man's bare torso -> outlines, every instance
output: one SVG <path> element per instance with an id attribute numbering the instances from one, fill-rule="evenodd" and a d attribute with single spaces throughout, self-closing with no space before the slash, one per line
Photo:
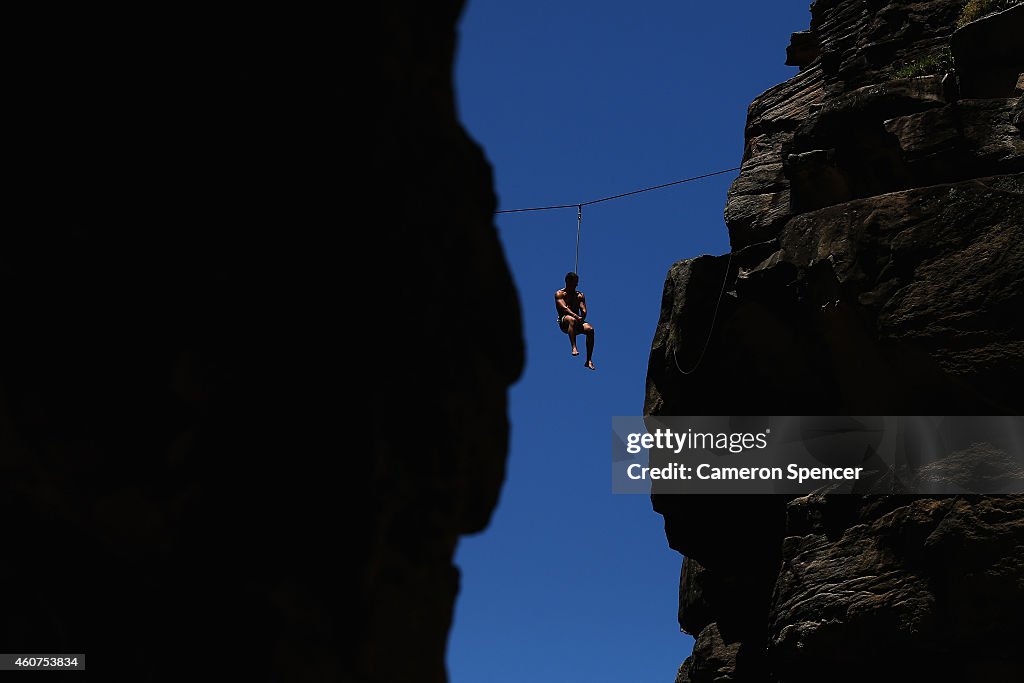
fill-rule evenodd
<path id="1" fill-rule="evenodd" d="M 580 316 L 580 308 L 579 303 L 581 292 L 577 290 L 568 293 L 564 288 L 556 292 L 556 311 L 560 319 L 566 314 L 559 304 L 560 302 L 565 304 L 568 308 L 576 314 Z"/>

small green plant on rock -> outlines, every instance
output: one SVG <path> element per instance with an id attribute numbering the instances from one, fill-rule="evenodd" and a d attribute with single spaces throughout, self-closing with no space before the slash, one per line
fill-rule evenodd
<path id="1" fill-rule="evenodd" d="M 949 46 L 944 46 L 938 50 L 912 62 L 907 63 L 894 69 L 892 73 L 892 78 L 901 79 L 945 73 L 952 70 L 955 66 Z M 1024 0 L 967 0 L 956 23 L 956 28 L 961 28 L 967 24 L 990 14 L 1008 9 L 1014 6 L 1024 4 Z"/>
<path id="2" fill-rule="evenodd" d="M 968 0 L 961 13 L 956 23 L 956 27 L 959 28 L 988 14 L 1007 9 L 1013 6 L 1021 4 L 1024 0 Z"/>
<path id="3" fill-rule="evenodd" d="M 943 47 L 939 50 L 915 61 L 904 65 L 893 71 L 892 78 L 899 79 L 944 73 L 952 69 L 953 61 L 949 47 Z"/>

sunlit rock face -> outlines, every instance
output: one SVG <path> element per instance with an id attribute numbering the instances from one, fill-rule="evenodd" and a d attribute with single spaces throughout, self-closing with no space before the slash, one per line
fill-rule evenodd
<path id="1" fill-rule="evenodd" d="M 758 97 L 749 107 L 742 171 L 730 189 L 725 215 L 733 249 L 732 256 L 704 256 L 677 262 L 668 274 L 648 367 L 646 415 L 922 415 L 1021 414 L 1024 404 L 1018 389 L 1024 379 L 1024 295 L 1024 143 L 1021 136 L 1021 75 L 1024 70 L 1021 5 L 955 29 L 963 2 L 819 0 L 812 5 L 811 29 L 795 34 L 787 56 L 800 73 Z M 897 681 L 951 678 L 967 681 L 1019 680 L 1024 664 L 1013 635 L 1024 631 L 1024 508 L 1018 496 L 899 496 L 715 497 L 654 495 L 654 508 L 664 515 L 669 544 L 685 555 L 680 584 L 680 626 L 698 640 L 693 654 L 680 669 L 677 681 Z M 917 474 L 935 492 L 951 490 L 982 462 L 1003 466 L 1000 476 L 1020 477 L 997 448 L 964 443 L 942 465 Z M 710 331 L 711 341 L 699 365 L 693 369 Z"/>

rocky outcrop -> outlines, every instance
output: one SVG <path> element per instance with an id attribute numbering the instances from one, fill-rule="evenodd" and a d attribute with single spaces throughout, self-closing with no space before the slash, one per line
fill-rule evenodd
<path id="1" fill-rule="evenodd" d="M 957 497 L 913 500 L 894 498 L 863 499 L 855 505 L 826 496 L 811 496 L 792 501 L 787 512 L 787 530 L 768 615 L 768 655 L 773 676 L 786 681 L 818 681 L 826 671 L 833 680 L 918 680 L 1019 681 L 1023 661 L 1015 645 L 1024 581 L 1024 497 Z"/>
<path id="2" fill-rule="evenodd" d="M 768 239 L 775 234 L 790 215 L 790 180 L 783 171 L 782 147 L 791 141 L 797 128 L 823 96 L 823 73 L 818 63 L 792 79 L 763 93 L 749 108 L 741 173 L 729 189 L 729 198 L 725 214 L 733 246 L 738 248 Z"/>
<path id="3" fill-rule="evenodd" d="M 1019 37 L 1024 31 L 1024 13 L 1017 7 L 984 16 L 966 25 L 954 33 L 951 40 L 951 50 L 956 62 L 957 80 L 961 96 L 971 98 L 1003 97 L 1012 91 L 1024 69 L 1024 57 L 1019 46 Z M 1002 4 L 1009 5 L 1015 4 L 1004 0 Z"/>
<path id="4" fill-rule="evenodd" d="M 1020 414 L 1024 406 L 1017 388 L 1024 379 L 1024 325 L 1016 313 L 1024 304 L 1024 163 L 1018 83 L 1024 45 L 1019 40 L 1022 5 L 955 29 L 962 1 L 816 0 L 809 31 L 796 33 L 786 59 L 801 72 L 758 97 L 748 110 L 742 170 L 729 192 L 725 215 L 733 250 L 729 256 L 703 256 L 678 262 L 669 271 L 648 367 L 646 415 L 840 414 L 891 415 Z M 1024 630 L 1024 510 L 1019 497 L 952 495 L 973 490 L 979 476 L 1014 491 L 1021 472 L 990 444 L 960 443 L 942 460 L 915 475 L 935 496 L 685 496 L 653 495 L 654 508 L 664 515 L 668 544 L 686 556 L 680 578 L 680 626 L 697 638 L 693 654 L 680 669 L 678 681 L 894 681 L 917 680 L 1010 681 L 1024 676 L 1024 660 L 1008 635 Z"/>
<path id="5" fill-rule="evenodd" d="M 387 58 L 379 81 L 394 86 L 373 108 L 378 129 L 372 167 L 375 186 L 385 189 L 386 223 L 374 229 L 378 240 L 371 256 L 380 269 L 379 283 L 397 299 L 385 315 L 400 336 L 379 347 L 373 382 L 372 469 L 364 483 L 371 498 L 365 510 L 365 543 L 357 554 L 361 614 L 356 624 L 359 657 L 356 668 L 363 679 L 373 681 L 446 681 L 444 655 L 459 578 L 451 562 L 458 536 L 486 528 L 504 478 L 508 433 L 505 392 L 521 371 L 524 355 L 517 295 L 492 222 L 496 204 L 490 168 L 478 146 L 464 132 L 455 113 L 452 79 L 456 24 L 462 0 L 422 5 L 412 2 L 388 3 L 377 29 L 382 42 L 374 49 Z M 463 304 L 467 287 L 486 292 L 493 310 L 501 311 L 502 327 L 486 347 L 452 342 L 472 339 L 478 333 Z"/>
<path id="6" fill-rule="evenodd" d="M 9 653 L 86 653 L 94 681 L 443 681 L 445 641 L 458 579 L 451 555 L 458 535 L 485 527 L 502 483 L 507 435 L 505 392 L 524 361 L 516 297 L 491 220 L 495 203 L 488 164 L 456 120 L 451 75 L 459 1 L 437 3 L 390 2 L 365 24 L 357 82 L 329 51 L 345 37 L 332 17 L 283 7 L 117 8 L 18 9 L 18 59 L 9 72 L 12 195 L 26 204 L 0 235 L 4 336 L 0 351 L 0 498 L 5 544 L 0 640 Z M 471 335 L 461 305 L 466 285 L 484 288 L 506 327 L 484 351 L 449 341 Z M 370 188 L 353 193 L 339 186 L 338 162 Z M 338 101 L 368 119 L 350 128 L 339 124 Z M 352 404 L 373 407 L 369 422 L 349 411 Z"/>
<path id="7" fill-rule="evenodd" d="M 493 221 L 496 202 L 489 168 L 478 146 L 465 134 L 456 115 L 452 79 L 456 26 L 461 0 L 425 6 L 410 2 L 388 5 L 380 31 L 379 53 L 395 60 L 380 81 L 400 84 L 374 105 L 379 133 L 373 168 L 376 185 L 386 188 L 387 223 L 376 229 L 380 242 L 373 253 L 382 270 L 381 284 L 405 302 L 385 314 L 396 327 L 395 333 L 379 339 L 373 387 L 373 460 L 366 523 L 368 545 L 358 553 L 360 603 L 366 614 L 356 629 L 360 655 L 356 669 L 367 681 L 444 681 L 444 653 L 460 576 L 451 561 L 460 535 L 484 529 L 496 504 L 504 476 L 507 445 L 506 390 L 518 375 L 524 361 L 518 302 Z M 503 327 L 486 347 L 452 343 L 478 334 L 462 303 L 467 286 L 487 293 L 495 309 L 502 311 Z"/>

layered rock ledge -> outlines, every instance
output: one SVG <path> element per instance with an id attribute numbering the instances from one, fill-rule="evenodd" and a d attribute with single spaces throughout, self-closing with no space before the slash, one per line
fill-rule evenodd
<path id="1" fill-rule="evenodd" d="M 1024 145 L 1021 132 L 1024 6 L 1011 7 L 955 29 L 962 1 L 819 0 L 812 5 L 811 29 L 795 34 L 786 58 L 800 73 L 756 98 L 748 110 L 742 171 L 730 189 L 725 214 L 733 250 L 730 256 L 702 256 L 677 262 L 669 272 L 648 367 L 645 415 L 1020 414 L 1024 406 L 1019 389 L 1024 373 L 1024 275 Z M 693 654 L 681 667 L 676 681 L 893 681 L 920 680 L 1008 681 L 1024 677 L 1024 659 L 1013 640 L 1024 628 L 1024 507 L 1020 497 L 944 495 L 761 497 L 655 496 L 653 507 L 663 515 L 669 544 L 685 556 L 680 579 L 680 627 L 697 638 Z M 943 466 L 921 474 L 939 490 L 963 474 L 965 458 L 1001 458 L 984 444 L 963 443 Z M 712 341 L 698 368 L 692 369 L 710 332 Z"/>

